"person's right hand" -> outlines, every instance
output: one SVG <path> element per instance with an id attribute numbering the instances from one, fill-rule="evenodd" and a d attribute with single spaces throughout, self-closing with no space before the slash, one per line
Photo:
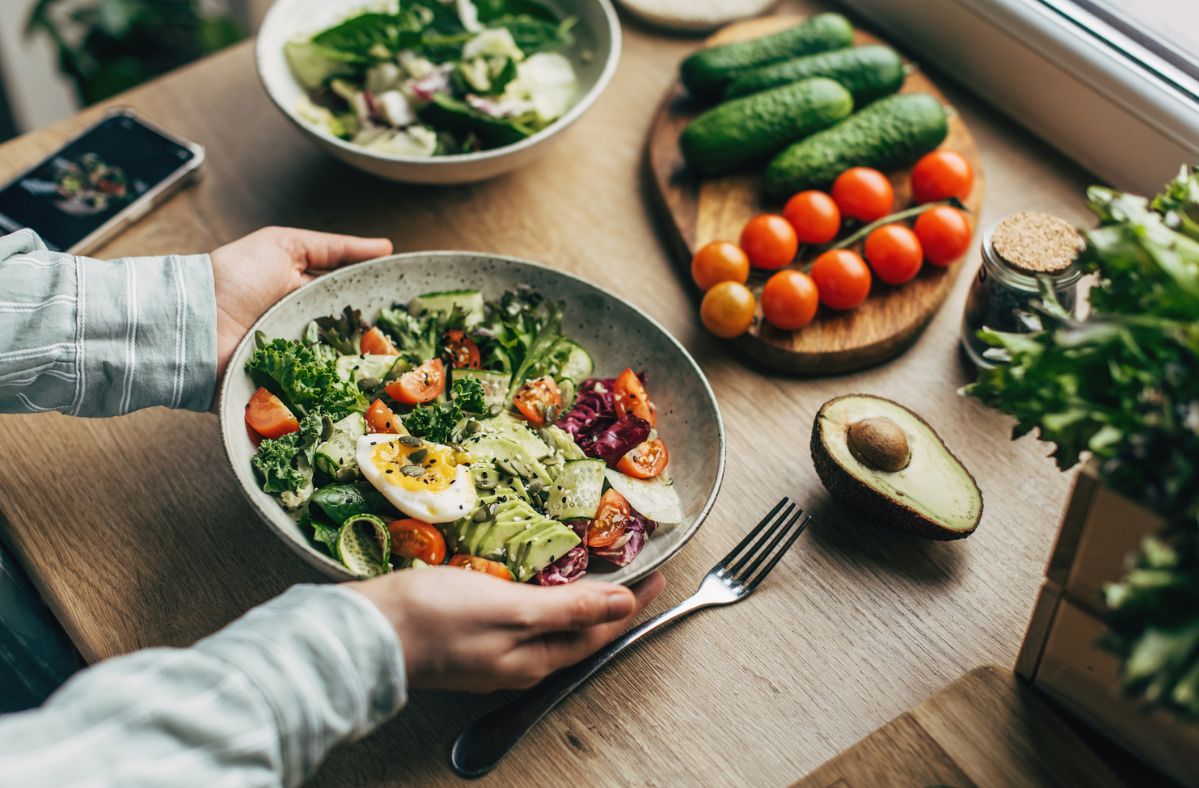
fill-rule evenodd
<path id="1" fill-rule="evenodd" d="M 456 568 L 440 567 L 402 571 L 347 586 L 372 601 L 393 625 L 402 643 L 409 686 L 482 692 L 532 686 L 553 671 L 581 660 L 618 635 L 638 612 L 661 592 L 664 582 L 660 573 L 651 574 L 632 591 L 620 585 L 587 580 L 559 587 L 539 587 L 516 583 Z"/>

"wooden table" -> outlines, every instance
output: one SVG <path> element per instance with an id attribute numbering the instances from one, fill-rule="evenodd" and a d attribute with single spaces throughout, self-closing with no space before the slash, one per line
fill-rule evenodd
<path id="1" fill-rule="evenodd" d="M 622 64 L 606 95 L 549 156 L 518 173 L 476 186 L 446 188 L 394 185 L 358 174 L 316 150 L 269 104 L 255 77 L 251 45 L 242 45 L 121 97 L 122 102 L 208 146 L 206 178 L 102 250 L 101 256 L 206 251 L 263 225 L 278 224 L 391 236 L 399 250 L 470 249 L 521 255 L 584 275 L 651 312 L 690 349 L 710 378 L 727 421 L 729 465 L 724 488 L 707 525 L 665 570 L 668 586 L 655 611 L 689 594 L 704 571 L 784 492 L 815 508 L 817 524 L 753 599 L 735 608 L 704 613 L 622 659 L 554 712 L 485 782 L 530 784 L 580 778 L 595 784 L 779 784 L 792 781 L 970 669 L 983 664 L 1013 665 L 1041 579 L 1070 481 L 1032 439 L 1009 442 L 1010 421 L 955 393 L 969 379 L 956 347 L 968 275 L 960 278 L 952 296 L 914 348 L 890 364 L 854 375 L 824 379 L 787 379 L 746 367 L 698 325 L 696 296 L 659 236 L 644 185 L 643 142 L 651 117 L 680 60 L 696 43 L 649 33 L 628 23 Z M 0 500 L 7 536 L 87 660 L 95 660 L 145 647 L 189 644 L 294 583 L 319 580 L 254 518 L 226 468 L 214 416 L 153 410 L 114 420 L 88 421 L 53 415 L 0 417 Z M 979 532 L 960 544 L 931 543 L 867 527 L 828 499 L 809 462 L 808 439 L 814 412 L 829 397 L 856 391 L 880 393 L 918 408 L 973 470 L 987 499 Z M 336 753 L 317 779 L 320 784 L 453 783 L 446 754 L 459 729 L 502 699 L 418 691 L 402 716 L 366 740 Z M 964 91 L 950 88 L 949 96 L 968 120 L 986 160 L 985 226 L 1015 209 L 1045 209 L 1082 222 L 1085 174 Z M 0 147 L 0 177 L 10 177 L 96 118 L 99 108 Z M 783 10 L 811 11 L 817 6 L 794 3 Z"/>

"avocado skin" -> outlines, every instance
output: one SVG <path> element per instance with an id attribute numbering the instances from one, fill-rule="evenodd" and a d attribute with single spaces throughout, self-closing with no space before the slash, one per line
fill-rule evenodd
<path id="1" fill-rule="evenodd" d="M 829 126 L 849 116 L 853 109 L 852 96 L 841 84 L 827 78 L 813 78 L 771 89 L 721 104 L 700 115 L 686 127 L 680 137 L 680 147 L 689 167 L 703 176 L 725 173 L 769 156 L 792 142 Z"/>
<path id="2" fill-rule="evenodd" d="M 717 99 L 735 75 L 771 63 L 804 55 L 847 47 L 852 43 L 853 27 L 843 15 L 832 13 L 813 15 L 801 23 L 775 34 L 740 42 L 703 49 L 685 59 L 680 68 L 681 80 L 691 95 L 704 99 Z"/>
<path id="3" fill-rule="evenodd" d="M 965 538 L 974 532 L 981 521 L 984 505 L 981 495 L 978 516 L 971 530 L 947 529 L 913 509 L 889 498 L 851 475 L 834 460 L 824 443 L 820 423 L 824 413 L 833 404 L 843 399 L 865 396 L 892 403 L 906 411 L 930 430 L 949 457 L 960 465 L 977 490 L 977 480 L 944 443 L 934 429 L 921 417 L 893 400 L 873 395 L 852 394 L 835 398 L 823 404 L 814 417 L 811 441 L 811 454 L 817 474 L 828 491 L 838 501 L 862 513 L 874 521 L 902 529 L 933 540 L 948 541 Z"/>
<path id="4" fill-rule="evenodd" d="M 729 100 L 805 79 L 824 77 L 837 81 L 851 93 L 855 106 L 860 108 L 873 101 L 898 91 L 904 82 L 905 76 L 902 60 L 894 50 L 888 47 L 873 45 L 831 51 L 783 61 L 752 70 L 736 77 L 725 90 L 724 99 Z"/>
<path id="5" fill-rule="evenodd" d="M 908 165 L 940 144 L 948 134 L 948 122 L 944 107 L 931 95 L 917 93 L 895 95 L 876 101 L 837 124 L 814 134 L 786 148 L 771 161 L 766 170 L 765 189 L 770 196 L 784 198 L 801 190 L 826 186 L 845 170 L 856 165 L 886 170 Z"/>

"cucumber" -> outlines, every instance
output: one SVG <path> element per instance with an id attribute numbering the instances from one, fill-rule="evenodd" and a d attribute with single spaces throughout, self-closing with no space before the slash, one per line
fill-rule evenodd
<path id="1" fill-rule="evenodd" d="M 851 94 L 837 82 L 822 77 L 797 82 L 729 101 L 704 112 L 686 127 L 680 137 L 680 147 L 689 167 L 702 176 L 722 174 L 770 156 L 789 144 L 843 120 L 854 110 Z"/>
<path id="2" fill-rule="evenodd" d="M 546 511 L 551 518 L 561 521 L 576 519 L 593 519 L 598 509 L 605 477 L 606 464 L 600 459 L 581 459 L 566 462 L 562 471 L 554 482 L 546 503 Z"/>
<path id="3" fill-rule="evenodd" d="M 329 438 L 316 447 L 314 455 L 314 464 L 317 469 L 340 482 L 348 482 L 357 477 L 359 473 L 356 458 L 356 450 L 358 439 L 365 434 L 366 425 L 363 416 L 357 413 L 353 413 L 332 424 L 332 431 Z"/>
<path id="4" fill-rule="evenodd" d="M 724 91 L 725 100 L 759 92 L 812 77 L 825 77 L 835 80 L 849 91 L 856 107 L 860 108 L 873 101 L 898 91 L 904 82 L 905 74 L 901 58 L 893 49 L 883 46 L 862 46 L 811 55 L 779 62 L 749 71 L 735 78 Z"/>
<path id="5" fill-rule="evenodd" d="M 372 577 L 390 572 L 390 535 L 387 526 L 381 518 L 368 514 L 360 514 L 348 518 L 340 528 L 337 540 L 337 557 L 350 571 L 359 576 Z"/>
<path id="6" fill-rule="evenodd" d="M 854 166 L 865 166 L 886 170 L 908 165 L 944 141 L 948 131 L 946 111 L 936 99 L 927 94 L 901 94 L 879 100 L 832 127 L 819 132 L 789 147 L 772 160 L 766 169 L 765 188 L 768 195 L 782 199 L 800 190 L 827 186 L 843 171 Z"/>
<path id="7" fill-rule="evenodd" d="M 645 517 L 661 525 L 682 523 L 684 515 L 680 498 L 672 482 L 663 475 L 645 480 L 633 478 L 613 469 L 607 469 L 604 475 L 610 486 L 624 497 L 632 508 Z"/>
<path id="8" fill-rule="evenodd" d="M 358 354 L 340 356 L 335 363 L 338 375 L 344 380 L 356 382 L 366 379 L 386 380 L 396 363 L 401 363 L 401 357 L 397 356 L 377 354 Z M 410 366 L 404 362 L 403 366 Z"/>
<path id="9" fill-rule="evenodd" d="M 569 339 L 562 339 L 554 346 L 553 357 L 561 359 L 559 366 L 559 377 L 569 378 L 575 381 L 581 381 L 591 376 L 594 370 L 594 363 L 589 353 L 580 345 Z"/>
<path id="10" fill-rule="evenodd" d="M 512 377 L 506 373 L 493 371 L 462 368 L 453 370 L 453 377 L 458 378 L 474 377 L 479 380 L 483 388 L 484 400 L 489 409 L 494 406 L 502 410 L 507 407 L 507 394 Z"/>
<path id="11" fill-rule="evenodd" d="M 741 73 L 771 63 L 804 55 L 844 48 L 852 44 L 853 28 L 845 17 L 835 13 L 825 13 L 815 15 L 792 27 L 775 34 L 754 39 L 700 50 L 683 61 L 680 72 L 682 82 L 693 96 L 710 99 L 719 97 L 728 84 Z"/>
<path id="12" fill-rule="evenodd" d="M 480 290 L 457 290 L 455 291 L 440 291 L 417 296 L 410 301 L 408 308 L 411 315 L 419 317 L 427 313 L 435 313 L 447 317 L 452 313 L 455 307 L 460 308 L 465 315 L 464 325 L 468 327 L 478 324 L 484 317 L 484 298 Z"/>

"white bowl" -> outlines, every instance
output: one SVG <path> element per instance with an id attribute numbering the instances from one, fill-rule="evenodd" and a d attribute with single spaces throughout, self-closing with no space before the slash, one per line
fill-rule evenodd
<path id="1" fill-rule="evenodd" d="M 703 373 L 687 351 L 663 327 L 638 308 L 575 276 L 514 258 L 470 252 L 414 252 L 351 266 L 320 278 L 281 300 L 258 320 L 234 353 L 223 383 L 219 408 L 222 437 L 228 459 L 241 489 L 259 515 L 285 544 L 311 565 L 334 580 L 355 579 L 345 567 L 313 544 L 276 498 L 262 491 L 250 464 L 255 451 L 244 421 L 245 406 L 256 387 L 245 368 L 257 330 L 271 337 L 299 338 L 312 318 L 338 313 L 348 304 L 360 309 L 365 318 L 373 320 L 380 309 L 423 293 L 469 287 L 481 289 L 488 299 L 498 298 L 503 292 L 525 283 L 548 298 L 565 303 L 563 330 L 592 353 L 598 376 L 612 377 L 626 367 L 647 371 L 649 388 L 658 411 L 657 427 L 670 449 L 670 470 L 684 510 L 683 523 L 658 530 L 632 564 L 614 571 L 588 571 L 587 577 L 632 584 L 669 559 L 696 532 L 710 510 L 722 480 L 725 460 L 724 430 L 716 399 Z"/>
<path id="2" fill-rule="evenodd" d="M 371 0 L 275 0 L 265 17 L 256 42 L 257 69 L 265 91 L 278 108 L 312 140 L 339 159 L 359 169 L 390 180 L 417 183 L 448 184 L 484 180 L 519 168 L 545 152 L 553 141 L 593 104 L 609 83 L 619 61 L 621 38 L 618 18 L 609 0 L 543 0 L 564 16 L 577 16 L 574 46 L 566 52 L 578 74 L 580 98 L 565 115 L 537 133 L 512 145 L 473 153 L 431 157 L 382 155 L 341 139 L 302 120 L 296 112 L 305 91 L 292 74 L 284 53 L 284 43 L 298 36 L 307 38 L 369 4 Z"/>

